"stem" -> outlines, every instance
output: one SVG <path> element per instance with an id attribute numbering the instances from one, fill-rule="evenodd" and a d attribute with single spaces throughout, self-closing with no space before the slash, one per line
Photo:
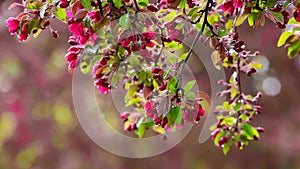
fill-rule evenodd
<path id="1" fill-rule="evenodd" d="M 102 1 L 101 0 L 97 0 L 99 8 L 100 15 L 103 17 L 104 17 L 104 14 L 102 6 Z"/>
<path id="2" fill-rule="evenodd" d="M 184 69 L 186 63 L 192 54 L 194 46 L 195 46 L 200 36 L 203 32 L 206 26 L 209 27 L 213 34 L 213 36 L 219 36 L 215 33 L 214 33 L 212 25 L 210 25 L 207 19 L 208 17 L 208 13 L 211 9 L 214 3 L 213 0 L 208 0 L 206 4 L 206 5 L 205 9 L 199 11 L 201 12 L 200 17 L 198 19 L 198 23 L 204 14 L 204 19 L 203 24 L 201 28 L 201 31 L 199 31 L 194 39 L 192 44 L 189 50 L 187 55 L 182 64 L 182 66 L 180 70 L 178 82 L 178 87 L 181 88 L 182 78 L 183 69 Z"/>
<path id="3" fill-rule="evenodd" d="M 140 10 L 138 5 L 137 0 L 134 0 L 135 6 L 137 11 L 135 12 L 139 12 Z"/>
<path id="4" fill-rule="evenodd" d="M 181 88 L 182 76 L 183 70 L 185 66 L 185 65 L 190 57 L 193 51 L 193 49 L 197 42 L 199 38 L 202 33 L 202 31 L 199 31 L 194 39 L 192 44 L 185 59 L 182 64 L 182 67 L 181 68 L 178 77 L 179 75 L 179 84 L 178 82 L 179 86 L 177 87 Z M 202 27 L 203 29 L 205 25 L 203 25 Z"/>
<path id="5" fill-rule="evenodd" d="M 236 78 L 238 88 L 239 96 L 237 98 L 237 102 L 242 99 L 242 95 L 241 92 L 242 94 L 240 75 L 240 59 L 238 55 L 237 64 L 237 71 L 236 69 L 237 75 L 237 80 Z M 241 110 L 238 110 L 237 113 L 237 118 L 236 127 L 238 128 L 239 121 L 239 117 L 241 114 Z"/>
<path id="6" fill-rule="evenodd" d="M 112 0 L 109 0 L 107 1 L 110 7 L 110 14 L 111 12 L 113 16 L 115 13 L 115 8 L 116 8 Z"/>

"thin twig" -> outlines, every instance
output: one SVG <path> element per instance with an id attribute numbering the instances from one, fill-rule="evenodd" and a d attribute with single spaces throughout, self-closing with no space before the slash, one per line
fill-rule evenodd
<path id="1" fill-rule="evenodd" d="M 139 12 L 140 10 L 138 4 L 136 0 L 134 0 L 135 6 L 136 8 L 136 12 Z"/>
<path id="2" fill-rule="evenodd" d="M 100 15 L 103 17 L 104 17 L 104 14 L 102 6 L 102 1 L 101 0 L 97 0 L 99 8 Z"/>
<path id="3" fill-rule="evenodd" d="M 214 33 L 212 25 L 210 25 L 207 19 L 208 15 L 208 13 L 213 5 L 213 1 L 212 0 L 208 0 L 205 9 L 201 10 L 200 11 L 200 18 L 197 20 L 201 21 L 200 20 L 204 13 L 204 20 L 203 24 L 201 28 L 201 31 L 199 31 L 194 39 L 190 48 L 187 55 L 182 64 L 182 66 L 180 70 L 179 76 L 179 80 L 178 87 L 181 88 L 182 76 L 183 70 L 185 66 L 186 63 L 192 54 L 194 47 L 195 46 L 197 42 L 200 37 L 200 36 L 203 32 L 206 26 L 208 26 L 212 32 L 213 36 L 219 36 L 215 33 Z"/>

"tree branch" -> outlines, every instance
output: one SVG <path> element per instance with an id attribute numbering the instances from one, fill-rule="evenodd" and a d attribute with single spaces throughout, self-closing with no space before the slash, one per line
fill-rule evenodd
<path id="1" fill-rule="evenodd" d="M 200 16 L 198 20 L 200 21 L 200 20 L 203 16 L 204 13 L 204 20 L 203 24 L 201 28 L 201 31 L 199 31 L 194 39 L 190 48 L 187 55 L 182 64 L 182 66 L 180 70 L 179 77 L 179 83 L 178 87 L 181 88 L 182 76 L 183 70 L 185 66 L 186 63 L 192 54 L 194 47 L 196 44 L 200 36 L 203 32 L 206 26 L 209 27 L 212 32 L 213 36 L 219 36 L 215 33 L 214 33 L 212 25 L 209 24 L 207 19 L 208 17 L 208 12 L 210 11 L 214 4 L 213 0 L 208 0 L 206 4 L 206 5 L 205 9 L 198 11 L 200 12 Z"/>
<path id="2" fill-rule="evenodd" d="M 100 15 L 103 17 L 104 17 L 104 14 L 102 6 L 102 1 L 101 0 L 97 0 L 99 8 Z"/>

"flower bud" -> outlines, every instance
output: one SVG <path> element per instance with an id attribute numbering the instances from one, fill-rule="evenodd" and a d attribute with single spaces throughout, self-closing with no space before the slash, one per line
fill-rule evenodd
<path id="1" fill-rule="evenodd" d="M 261 127 L 257 127 L 256 130 L 261 133 L 264 132 L 264 128 Z"/>
<path id="2" fill-rule="evenodd" d="M 224 144 L 228 141 L 228 137 L 226 136 L 225 136 L 221 138 L 220 139 L 218 143 L 218 146 L 222 146 Z"/>
<path id="3" fill-rule="evenodd" d="M 211 134 L 213 141 L 215 139 L 219 132 L 220 134 L 221 130 L 221 129 L 218 128 L 214 130 Z"/>
<path id="4" fill-rule="evenodd" d="M 163 117 L 165 118 L 161 121 L 161 125 L 163 128 L 167 125 L 168 121 L 167 117 Z"/>

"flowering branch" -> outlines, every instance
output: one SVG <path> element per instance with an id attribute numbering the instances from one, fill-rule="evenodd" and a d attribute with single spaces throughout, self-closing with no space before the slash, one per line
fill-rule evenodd
<path id="1" fill-rule="evenodd" d="M 280 29 L 285 29 L 278 40 L 277 47 L 284 46 L 288 48 L 288 57 L 293 58 L 300 54 L 299 26 L 300 22 L 300 6 L 299 1 L 231 0 L 219 1 L 207 0 L 205 5 L 193 0 L 179 1 L 170 0 L 153 3 L 149 1 L 131 0 L 91 0 L 87 1 L 73 0 L 61 0 L 51 1 L 32 0 L 23 2 L 23 4 L 14 3 L 9 7 L 21 6 L 25 9 L 16 17 L 11 17 L 5 21 L 11 35 L 17 35 L 20 42 L 25 41 L 31 35 L 37 37 L 41 31 L 49 28 L 53 37 L 58 38 L 58 33 L 50 27 L 50 21 L 55 18 L 68 24 L 71 35 L 68 41 L 70 45 L 65 56 L 70 73 L 79 66 L 83 73 L 88 73 L 91 66 L 95 85 L 101 94 L 107 94 L 121 81 L 127 93 L 124 99 L 126 106 L 133 106 L 134 112 L 125 112 L 120 116 L 124 123 L 124 129 L 135 132 L 141 138 L 148 128 L 157 132 L 162 133 L 179 129 L 187 122 L 194 123 L 198 122 L 205 113 L 200 103 L 201 98 L 192 96 L 197 95 L 191 91 L 196 81 L 190 81 L 182 87 L 182 76 L 183 70 L 201 34 L 210 36 L 210 46 L 215 50 L 212 54 L 215 66 L 229 69 L 233 72 L 228 81 L 220 80 L 219 85 L 225 85 L 227 89 L 218 93 L 219 97 L 228 97 L 227 101 L 216 107 L 218 121 L 212 128 L 212 136 L 215 145 L 222 148 L 225 155 L 229 150 L 232 143 L 241 149 L 252 140 L 259 140 L 259 134 L 264 129 L 260 127 L 253 127 L 250 123 L 254 116 L 262 112 L 262 108 L 255 103 L 262 94 L 258 93 L 254 96 L 243 93 L 241 79 L 243 72 L 249 77 L 261 66 L 250 59 L 257 56 L 258 52 L 252 53 L 245 48 L 244 41 L 239 40 L 237 29 L 246 19 L 250 27 L 264 26 L 265 19 L 269 18 Z M 193 40 L 192 44 L 184 58 L 174 59 L 162 52 L 165 49 L 184 51 L 181 41 L 186 31 L 184 24 L 177 22 L 183 18 L 188 18 L 193 24 L 193 29 L 200 29 Z M 138 22 L 138 14 L 145 12 L 152 12 L 150 16 L 142 22 Z M 165 99 L 163 109 L 158 111 L 158 105 L 162 104 L 161 98 Z M 98 33 L 102 27 L 110 31 Z M 160 30 L 160 37 L 153 32 Z M 156 18 L 158 22 L 153 22 L 152 18 Z"/>

